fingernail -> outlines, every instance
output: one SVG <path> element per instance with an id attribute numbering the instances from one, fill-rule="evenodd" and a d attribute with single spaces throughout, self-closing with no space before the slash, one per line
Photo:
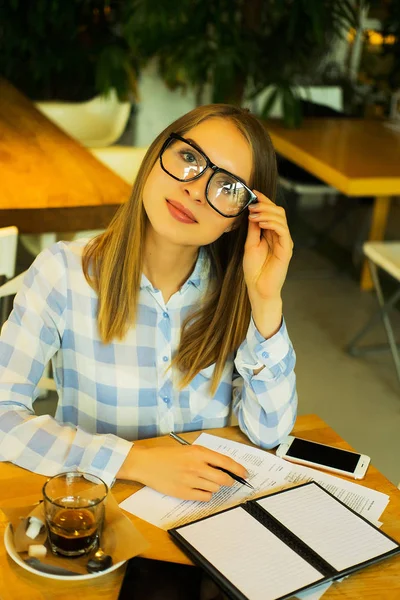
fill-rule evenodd
<path id="1" fill-rule="evenodd" d="M 249 217 L 249 219 L 253 219 L 257 218 L 257 214 L 250 214 Z"/>

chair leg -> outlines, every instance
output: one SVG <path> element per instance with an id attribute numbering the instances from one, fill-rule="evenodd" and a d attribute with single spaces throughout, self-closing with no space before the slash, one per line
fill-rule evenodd
<path id="1" fill-rule="evenodd" d="M 396 291 L 388 301 L 385 301 L 379 279 L 376 265 L 373 261 L 369 260 L 369 264 L 372 278 L 376 292 L 379 308 L 378 312 L 373 315 L 367 324 L 353 339 L 347 346 L 347 351 L 354 356 L 362 356 L 369 352 L 379 350 L 381 347 L 373 346 L 368 346 L 361 348 L 356 348 L 356 344 L 365 334 L 368 329 L 381 317 L 385 329 L 397 376 L 400 384 L 400 358 L 398 348 L 392 326 L 388 315 L 390 311 L 396 304 L 400 297 L 400 289 Z"/>
<path id="2" fill-rule="evenodd" d="M 361 340 L 369 329 L 382 319 L 382 309 L 380 306 L 366 324 L 355 336 L 348 344 L 346 347 L 347 352 L 353 356 L 361 356 L 367 353 L 371 350 L 372 351 L 378 350 L 381 347 L 377 346 L 367 346 L 361 348 L 357 347 L 358 342 Z M 396 304 L 400 298 L 400 287 L 384 305 L 383 309 L 388 313 Z M 386 350 L 391 348 L 384 347 Z"/>
<path id="3" fill-rule="evenodd" d="M 376 266 L 373 261 L 369 261 L 372 279 L 377 293 L 378 301 L 382 311 L 382 317 L 383 323 L 385 328 L 395 367 L 397 376 L 400 383 L 400 359 L 394 334 L 392 326 L 386 310 L 385 309 L 385 302 L 379 279 Z"/>

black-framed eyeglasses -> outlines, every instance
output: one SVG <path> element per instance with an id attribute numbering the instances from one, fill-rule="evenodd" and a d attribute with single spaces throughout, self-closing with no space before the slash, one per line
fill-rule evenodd
<path id="1" fill-rule="evenodd" d="M 208 204 L 217 212 L 223 216 L 229 218 L 237 217 L 252 203 L 257 202 L 257 197 L 247 185 L 238 177 L 214 164 L 196 144 L 172 132 L 163 145 L 160 154 L 160 163 L 163 170 L 174 179 L 181 182 L 197 180 L 210 168 L 212 173 L 207 183 L 205 194 Z"/>

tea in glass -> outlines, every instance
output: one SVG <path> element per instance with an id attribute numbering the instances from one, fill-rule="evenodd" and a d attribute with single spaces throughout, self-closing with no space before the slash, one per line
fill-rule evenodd
<path id="1" fill-rule="evenodd" d="M 83 473 L 72 472 L 58 475 L 50 479 L 45 485 L 43 489 L 46 523 L 49 541 L 52 551 L 57 554 L 71 557 L 86 554 L 97 548 L 104 521 L 104 503 L 108 489 L 105 483 L 95 476 Z"/>

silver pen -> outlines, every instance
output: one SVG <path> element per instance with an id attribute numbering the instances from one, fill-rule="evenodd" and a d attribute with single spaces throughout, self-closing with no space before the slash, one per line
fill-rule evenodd
<path id="1" fill-rule="evenodd" d="M 228 470 L 221 467 L 214 467 L 217 469 L 227 474 L 236 481 L 242 484 L 247 486 L 252 489 L 254 489 L 254 487 L 247 481 L 243 478 L 235 474 Z M 179 436 L 172 432 L 169 434 L 174 440 L 183 445 L 192 445 L 188 441 Z"/>

